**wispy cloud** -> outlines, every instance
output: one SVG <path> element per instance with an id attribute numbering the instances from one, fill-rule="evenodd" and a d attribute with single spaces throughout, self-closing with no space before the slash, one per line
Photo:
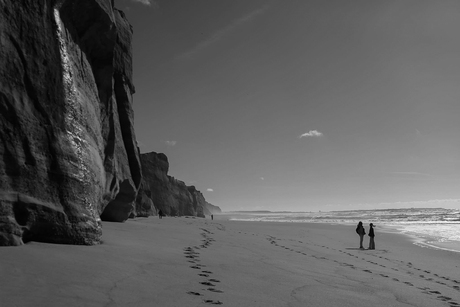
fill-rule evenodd
<path id="1" fill-rule="evenodd" d="M 260 181 L 261 179 L 262 181 L 266 179 L 264 177 L 260 177 Z"/>
<path id="2" fill-rule="evenodd" d="M 213 192 L 214 190 L 212 188 L 208 188 L 207 191 L 209 192 Z"/>
<path id="3" fill-rule="evenodd" d="M 177 141 L 165 141 L 165 143 L 169 146 L 175 146 L 177 143 Z"/>
<path id="4" fill-rule="evenodd" d="M 316 130 L 311 130 L 308 132 L 304 133 L 299 136 L 299 138 L 310 137 L 319 137 L 323 136 L 323 133 L 320 132 Z"/>
<path id="5" fill-rule="evenodd" d="M 198 53 L 204 49 L 222 39 L 226 35 L 230 33 L 239 27 L 240 27 L 246 23 L 249 22 L 269 9 L 270 5 L 267 5 L 255 10 L 244 16 L 236 19 L 224 28 L 218 30 L 213 33 L 207 38 L 196 45 L 191 49 L 177 56 L 176 59 L 187 59 Z"/>
<path id="6" fill-rule="evenodd" d="M 152 6 L 157 7 L 157 2 L 153 0 L 132 0 L 130 1 L 135 2 L 143 4 L 148 6 Z"/>

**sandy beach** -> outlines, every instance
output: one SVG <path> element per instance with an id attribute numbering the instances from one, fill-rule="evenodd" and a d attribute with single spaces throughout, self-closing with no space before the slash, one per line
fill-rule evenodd
<path id="1" fill-rule="evenodd" d="M 228 221 L 217 215 L 214 220 L 195 218 L 154 218 L 129 220 L 125 223 L 103 223 L 103 244 L 95 246 L 56 245 L 33 242 L 20 247 L 0 247 L 0 307 L 19 306 L 203 306 L 210 305 L 241 306 L 455 306 L 460 306 L 460 253 L 420 247 L 412 243 L 408 237 L 396 233 L 380 232 L 376 227 L 376 250 L 358 250 L 358 237 L 351 226 L 313 223 L 273 223 Z"/>

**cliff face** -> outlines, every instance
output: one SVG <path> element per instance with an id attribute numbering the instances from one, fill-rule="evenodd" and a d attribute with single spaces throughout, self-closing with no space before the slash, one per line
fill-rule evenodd
<path id="1" fill-rule="evenodd" d="M 221 213 L 221 209 L 217 206 L 215 206 L 211 204 L 206 201 L 203 195 L 200 191 L 196 190 L 195 186 L 188 186 L 187 188 L 192 197 L 194 207 L 198 208 L 197 209 L 197 216 L 201 216 L 203 217 L 206 215 L 210 215 L 214 214 Z"/>
<path id="2" fill-rule="evenodd" d="M 202 194 L 198 191 L 193 186 L 187 187 L 185 183 L 168 175 L 169 167 L 169 163 L 165 154 L 152 152 L 150 153 L 141 154 L 141 160 L 143 176 L 143 187 L 138 194 L 146 196 L 143 199 L 151 198 L 157 210 L 161 210 L 164 214 L 172 216 L 196 216 L 203 217 L 207 214 L 220 212 L 220 209 L 207 203 Z"/>
<path id="3" fill-rule="evenodd" d="M 142 177 L 139 154 L 137 149 L 133 126 L 132 96 L 134 89 L 132 82 L 131 43 L 132 30 L 123 13 L 113 8 L 113 0 L 25 0 L 21 1 L 0 1 L 0 245 L 18 245 L 30 240 L 72 244 L 93 244 L 99 242 L 101 233 L 100 218 L 113 221 L 125 221 L 132 212 Z"/>

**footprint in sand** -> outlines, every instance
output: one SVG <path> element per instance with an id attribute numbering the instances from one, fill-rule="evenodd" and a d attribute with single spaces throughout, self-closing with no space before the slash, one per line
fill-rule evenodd
<path id="1" fill-rule="evenodd" d="M 209 279 L 209 281 L 216 282 L 221 282 L 219 280 L 215 279 Z"/>
<path id="2" fill-rule="evenodd" d="M 448 301 L 452 300 L 452 298 L 445 296 L 439 296 L 436 298 L 443 300 L 444 301 Z"/>
<path id="3" fill-rule="evenodd" d="M 425 290 L 423 291 L 430 289 L 427 287 L 417 287 L 417 289 L 421 290 Z"/>
<path id="4" fill-rule="evenodd" d="M 201 296 L 203 295 L 197 292 L 190 291 L 186 293 L 188 294 L 197 296 Z"/>
<path id="5" fill-rule="evenodd" d="M 205 303 L 209 304 L 222 305 L 223 303 L 219 301 L 209 300 L 204 300 Z"/>
<path id="6" fill-rule="evenodd" d="M 209 275 L 207 274 L 197 274 L 200 276 L 205 277 L 209 277 Z"/>
<path id="7" fill-rule="evenodd" d="M 200 282 L 200 284 L 208 286 L 215 286 L 215 285 L 209 282 Z"/>
<path id="8" fill-rule="evenodd" d="M 390 277 L 387 275 L 383 274 L 379 274 L 380 276 L 385 277 Z"/>
<path id="9" fill-rule="evenodd" d="M 446 285 L 446 283 L 438 281 L 435 282 L 442 285 Z"/>
<path id="10" fill-rule="evenodd" d="M 393 281 L 398 281 L 400 280 L 396 278 L 392 278 Z"/>
<path id="11" fill-rule="evenodd" d="M 223 293 L 223 291 L 215 289 L 216 288 L 209 288 L 206 290 L 213 292 L 219 293 Z"/>
<path id="12" fill-rule="evenodd" d="M 206 273 L 211 274 L 213 273 L 210 271 L 202 271 L 202 273 Z"/>
<path id="13" fill-rule="evenodd" d="M 442 294 L 438 291 L 429 291 L 429 293 L 436 294 Z"/>
<path id="14" fill-rule="evenodd" d="M 408 282 L 404 282 L 402 283 L 406 284 L 410 286 L 414 286 L 412 283 Z"/>
<path id="15" fill-rule="evenodd" d="M 372 271 L 365 269 L 367 270 L 363 270 L 363 271 L 368 273 L 372 273 Z"/>

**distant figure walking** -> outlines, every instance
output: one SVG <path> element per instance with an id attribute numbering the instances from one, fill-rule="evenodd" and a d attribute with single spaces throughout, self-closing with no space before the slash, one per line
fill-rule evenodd
<path id="1" fill-rule="evenodd" d="M 213 215 L 211 213 L 211 218 L 213 221 Z"/>
<path id="2" fill-rule="evenodd" d="M 374 250 L 375 248 L 375 243 L 374 238 L 375 236 L 373 227 L 373 223 L 370 223 L 369 226 L 370 226 L 369 233 L 370 234 L 368 234 L 370 238 L 369 241 L 369 248 L 370 250 Z"/>
<path id="3" fill-rule="evenodd" d="M 163 215 L 163 213 L 161 209 L 158 211 L 159 219 L 162 219 Z"/>
<path id="4" fill-rule="evenodd" d="M 365 233 L 366 235 L 365 230 L 363 226 L 363 223 L 360 221 L 357 226 L 356 231 L 360 238 L 360 249 L 364 249 L 363 244 L 363 240 Z"/>

